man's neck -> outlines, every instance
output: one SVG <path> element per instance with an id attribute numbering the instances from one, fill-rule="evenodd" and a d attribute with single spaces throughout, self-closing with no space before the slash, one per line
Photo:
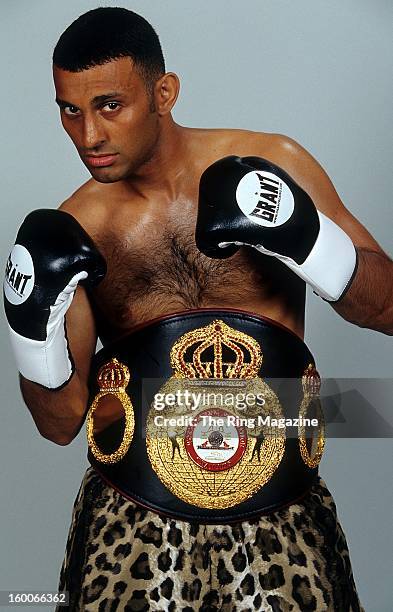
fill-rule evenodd
<path id="1" fill-rule="evenodd" d="M 166 117 L 166 121 L 163 124 L 153 151 L 151 157 L 138 168 L 137 172 L 128 179 L 129 185 L 142 196 L 155 191 L 159 191 L 161 195 L 166 194 L 170 199 L 174 199 L 179 191 L 179 187 L 182 181 L 182 177 L 187 170 L 188 149 L 189 139 L 186 134 L 187 129 L 175 123 L 171 117 Z"/>

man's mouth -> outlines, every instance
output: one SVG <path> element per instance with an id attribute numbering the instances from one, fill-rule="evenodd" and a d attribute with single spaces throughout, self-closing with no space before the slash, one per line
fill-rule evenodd
<path id="1" fill-rule="evenodd" d="M 104 167 L 109 166 L 113 164 L 118 154 L 109 154 L 91 155 L 87 155 L 83 157 L 87 165 L 94 167 Z"/>

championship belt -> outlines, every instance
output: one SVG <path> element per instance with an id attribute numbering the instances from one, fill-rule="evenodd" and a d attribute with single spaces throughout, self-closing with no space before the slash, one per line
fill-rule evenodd
<path id="1" fill-rule="evenodd" d="M 107 482 L 127 498 L 153 511 L 184 520 L 211 523 L 223 523 L 243 520 L 276 510 L 300 499 L 315 482 L 324 444 L 323 421 L 319 399 L 320 379 L 310 352 L 302 340 L 288 329 L 268 319 L 240 311 L 201 309 L 167 316 L 137 328 L 125 338 L 102 349 L 95 356 L 90 380 L 91 400 L 87 421 L 89 461 Z M 123 415 L 102 431 L 94 435 L 94 413 L 107 397 L 121 403 Z M 289 418 L 302 422 L 309 414 L 319 422 L 318 435 L 307 436 L 304 424 L 297 425 L 295 436 L 286 426 Z"/>

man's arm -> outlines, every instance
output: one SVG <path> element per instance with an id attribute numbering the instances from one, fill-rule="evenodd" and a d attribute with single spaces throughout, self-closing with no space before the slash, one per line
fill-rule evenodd
<path id="1" fill-rule="evenodd" d="M 283 168 L 309 194 L 317 208 L 345 231 L 351 239 L 358 253 L 358 267 L 349 289 L 340 300 L 330 303 L 336 312 L 348 321 L 362 327 L 369 328 L 393 336 L 393 262 L 367 230 L 345 207 L 328 176 L 321 166 L 306 150 L 293 140 L 284 136 L 278 136 L 269 158 Z"/>
<path id="2" fill-rule="evenodd" d="M 336 312 L 348 321 L 362 327 L 369 328 L 393 336 L 393 262 L 387 255 L 360 247 L 356 247 L 358 254 L 358 270 L 349 289 L 342 299 L 332 305 Z"/>
<path id="3" fill-rule="evenodd" d="M 25 401 L 41 434 L 45 437 L 61 445 L 69 443 L 79 431 L 84 419 L 88 395 L 87 384 L 91 358 L 96 346 L 96 333 L 94 320 L 87 293 L 102 280 L 106 272 L 106 262 L 88 234 L 73 215 L 61 210 L 40 209 L 30 213 L 23 221 L 8 259 L 4 281 L 4 305 L 9 329 L 11 345 L 20 374 L 21 390 Z"/>
<path id="4" fill-rule="evenodd" d="M 74 360 L 75 370 L 69 382 L 59 390 L 48 390 L 20 375 L 20 385 L 23 398 L 41 435 L 46 438 L 58 444 L 63 445 L 69 444 L 78 433 L 84 422 L 87 410 L 88 391 L 87 382 L 91 359 L 96 347 L 96 332 L 94 319 L 86 292 L 82 287 L 78 287 L 71 305 L 66 314 L 67 337 L 70 349 Z"/>

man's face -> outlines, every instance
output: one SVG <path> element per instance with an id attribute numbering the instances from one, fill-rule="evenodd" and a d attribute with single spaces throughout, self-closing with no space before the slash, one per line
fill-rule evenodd
<path id="1" fill-rule="evenodd" d="M 151 109 L 152 101 L 146 90 L 143 80 L 135 68 L 131 59 L 127 57 L 119 59 L 75 73 L 55 67 L 53 71 L 57 102 L 60 108 L 62 125 L 75 145 L 82 160 L 94 178 L 100 182 L 112 182 L 125 179 L 137 170 L 141 164 L 150 159 L 158 137 L 158 114 Z"/>

